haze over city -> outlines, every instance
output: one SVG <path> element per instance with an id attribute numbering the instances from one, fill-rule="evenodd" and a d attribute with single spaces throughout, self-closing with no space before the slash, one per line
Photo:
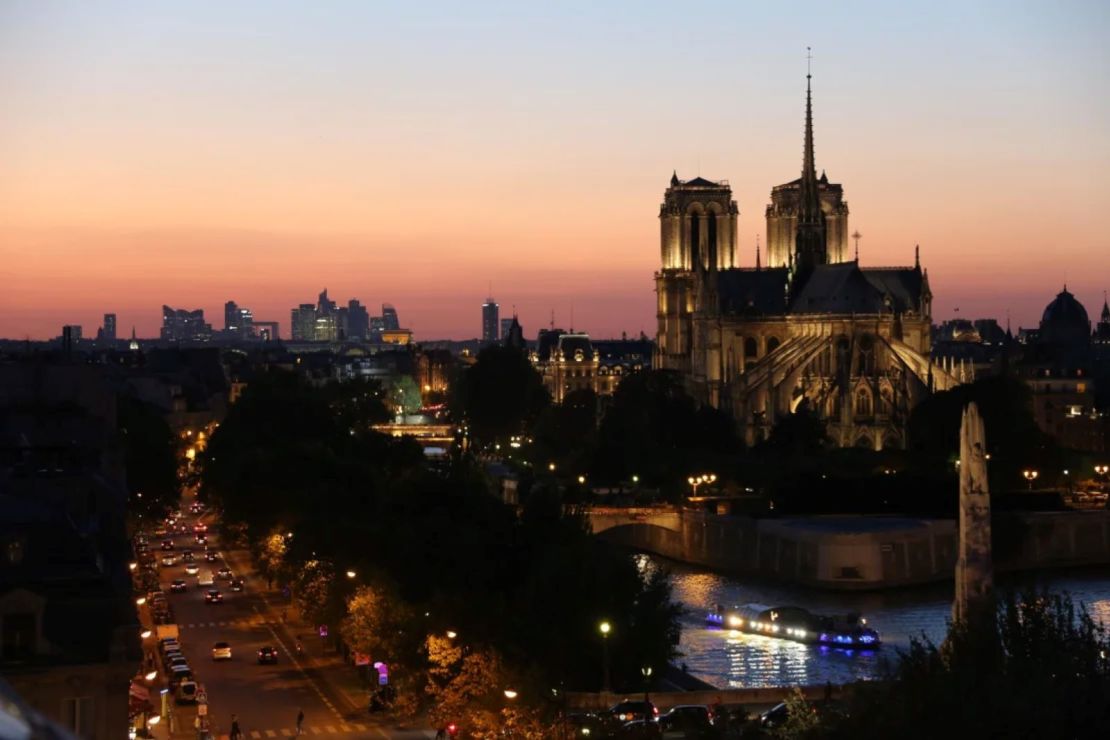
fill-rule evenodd
<path id="1" fill-rule="evenodd" d="M 910 264 L 917 243 L 935 295 L 933 319 L 988 316 L 1030 327 L 1063 284 L 1091 309 L 1100 305 L 1110 263 L 1103 220 L 1110 163 L 1106 3 L 935 3 L 891 17 L 885 4 L 608 3 L 419 5 L 407 7 L 362 3 L 99 3 L 9 2 L 0 7 L 0 159 L 0 337 L 53 338 L 64 323 L 95 327 L 105 311 L 118 313 L 121 334 L 157 335 L 163 303 L 216 315 L 230 298 L 288 330 L 289 310 L 327 288 L 334 298 L 393 303 L 419 339 L 476 337 L 480 304 L 491 289 L 506 316 L 515 308 L 529 337 L 551 320 L 602 336 L 654 331 L 654 273 L 659 263 L 659 204 L 670 177 L 728 179 L 739 205 L 739 264 L 752 266 L 771 187 L 799 176 L 807 49 L 812 46 L 817 168 L 844 186 L 863 261 L 871 265 Z"/>

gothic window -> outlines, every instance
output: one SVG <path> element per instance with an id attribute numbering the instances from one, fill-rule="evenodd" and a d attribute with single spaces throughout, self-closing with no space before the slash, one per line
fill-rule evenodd
<path id="1" fill-rule="evenodd" d="M 873 337 L 866 335 L 859 340 L 859 357 L 858 374 L 863 375 L 872 375 L 875 371 L 875 350 Z"/>
<path id="2" fill-rule="evenodd" d="M 862 387 L 857 390 L 855 400 L 855 414 L 858 416 L 871 416 L 873 413 L 873 407 L 871 393 L 866 389 Z"/>
<path id="3" fill-rule="evenodd" d="M 861 436 L 856 440 L 855 447 L 862 449 L 872 449 L 873 445 L 872 441 L 869 437 L 865 436 Z"/>
<path id="4" fill-rule="evenodd" d="M 775 350 L 780 344 L 780 339 L 772 337 L 767 340 L 767 353 L 769 354 Z"/>
<path id="5" fill-rule="evenodd" d="M 747 359 L 756 359 L 758 351 L 756 339 L 752 337 L 749 337 L 744 340 L 744 357 Z"/>

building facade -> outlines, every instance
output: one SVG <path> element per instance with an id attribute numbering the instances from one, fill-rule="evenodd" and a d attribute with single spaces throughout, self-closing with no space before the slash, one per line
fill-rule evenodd
<path id="1" fill-rule="evenodd" d="M 499 305 L 491 296 L 481 307 L 482 325 L 482 342 L 485 344 L 492 344 L 497 342 L 500 338 Z"/>
<path id="2" fill-rule="evenodd" d="M 773 189 L 766 213 L 769 246 L 768 265 L 762 265 L 758 251 L 754 268 L 738 267 L 736 236 L 737 207 L 727 181 L 671 179 L 661 207 L 661 268 L 656 274 L 658 328 L 654 366 L 681 374 L 689 391 L 701 402 L 731 411 L 749 445 L 766 438 L 777 420 L 805 405 L 822 419 L 835 444 L 875 449 L 904 447 L 910 409 L 931 390 L 952 387 L 957 380 L 930 363 L 932 293 L 916 253 L 913 266 L 866 268 L 846 257 L 848 211 L 842 187 L 816 175 L 811 91 L 807 75 L 806 107 L 801 178 Z"/>
<path id="3" fill-rule="evenodd" d="M 161 337 L 163 341 L 186 342 L 208 341 L 212 338 L 212 326 L 205 322 L 203 309 L 192 310 L 176 309 L 163 305 L 163 324 L 161 330 Z"/>

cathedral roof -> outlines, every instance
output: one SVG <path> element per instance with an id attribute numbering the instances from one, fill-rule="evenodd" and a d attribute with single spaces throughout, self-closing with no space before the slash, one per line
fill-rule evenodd
<path id="1" fill-rule="evenodd" d="M 914 268 L 878 268 L 861 270 L 856 262 L 817 265 L 795 296 L 790 306 L 790 313 L 875 313 L 917 311 L 920 304 L 923 284 L 921 273 Z"/>
<path id="2" fill-rule="evenodd" d="M 786 290 L 788 282 L 788 271 L 784 268 L 754 269 L 733 269 L 723 270 L 718 273 L 718 293 L 721 313 L 737 315 L 783 315 L 786 311 Z"/>
<path id="3" fill-rule="evenodd" d="M 708 187 L 717 188 L 724 187 L 726 183 L 710 181 L 699 176 L 691 180 L 685 181 L 681 181 L 681 186 L 692 187 Z"/>

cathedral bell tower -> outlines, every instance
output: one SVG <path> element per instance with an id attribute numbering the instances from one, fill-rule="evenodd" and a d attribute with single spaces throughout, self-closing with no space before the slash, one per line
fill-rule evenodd
<path id="1" fill-rule="evenodd" d="M 692 315 L 708 297 L 705 280 L 716 280 L 716 271 L 736 267 L 737 224 L 738 210 L 727 181 L 711 181 L 701 177 L 682 182 L 675 172 L 671 179 L 660 208 L 661 244 L 661 269 L 656 273 L 657 313 L 658 324 L 655 368 L 689 372 L 692 343 Z"/>

